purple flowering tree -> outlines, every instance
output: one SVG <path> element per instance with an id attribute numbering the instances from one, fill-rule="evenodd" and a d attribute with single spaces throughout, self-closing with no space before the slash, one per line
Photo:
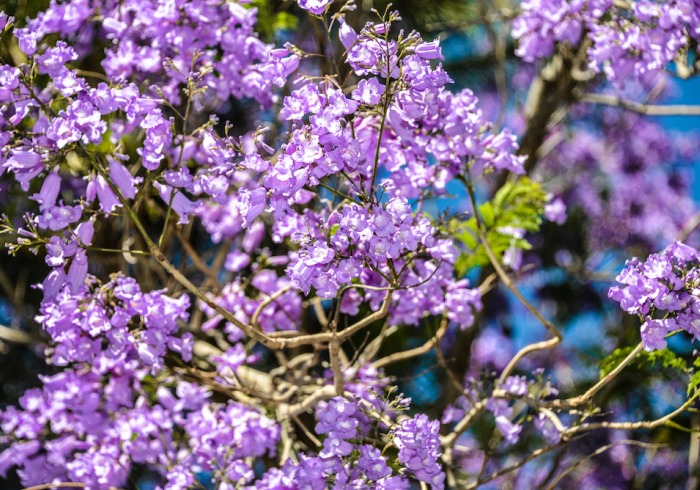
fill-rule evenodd
<path id="1" fill-rule="evenodd" d="M 26 387 L 0 409 L 0 476 L 25 488 L 131 488 L 148 483 L 162 489 L 487 488 L 556 488 L 570 482 L 589 488 L 635 488 L 675 471 L 694 489 L 700 456 L 696 403 L 700 374 L 694 343 L 700 338 L 700 253 L 694 232 L 699 223 L 687 170 L 698 144 L 686 134 L 671 134 L 647 115 L 700 115 L 699 107 L 656 103 L 699 70 L 700 4 L 696 1 L 530 1 L 499 8 L 488 2 L 464 24 L 484 26 L 482 52 L 494 53 L 494 83 L 465 88 L 452 81 L 445 43 L 420 35 L 395 9 L 369 10 L 351 1 L 299 0 L 294 6 L 239 0 L 54 0 L 27 19 L 0 11 L 0 202 L 8 265 L 33 264 L 35 304 L 14 301 L 9 315 L 18 328 L 1 327 L 2 344 L 31 344 L 45 366 L 34 387 Z M 598 327 L 579 333 L 570 327 L 582 297 L 595 298 Z M 586 291 L 576 299 L 552 301 L 551 290 L 567 290 L 557 271 Z M 651 384 L 643 395 L 625 383 L 632 369 Z M 404 380 L 430 382 L 433 369 L 441 373 L 439 394 Z M 655 400 L 635 403 L 656 390 Z"/>

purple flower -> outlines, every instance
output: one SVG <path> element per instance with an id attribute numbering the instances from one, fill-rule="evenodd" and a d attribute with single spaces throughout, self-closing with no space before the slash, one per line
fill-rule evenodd
<path id="1" fill-rule="evenodd" d="M 66 281 L 70 286 L 72 294 L 76 294 L 84 284 L 88 270 L 88 263 L 86 254 L 84 250 L 79 250 L 74 257 L 69 268 L 66 278 Z"/>
<path id="2" fill-rule="evenodd" d="M 644 262 L 634 259 L 627 262 L 627 267 L 618 275 L 617 280 L 623 287 L 611 287 L 607 295 L 612 299 L 619 302 L 622 309 L 631 314 L 644 315 L 644 321 L 641 326 L 641 335 L 645 350 L 665 349 L 666 345 L 665 335 L 680 327 L 695 336 L 697 332 L 695 319 L 700 312 L 694 299 L 696 292 L 694 285 L 699 260 L 697 251 L 691 247 L 676 242 L 657 254 L 650 255 Z M 667 312 L 663 320 L 655 318 L 657 312 Z"/>
<path id="3" fill-rule="evenodd" d="M 474 321 L 474 312 L 481 310 L 481 297 L 478 289 L 468 289 L 468 281 L 464 280 L 453 284 L 445 294 L 445 306 L 448 318 L 459 325 L 463 329 L 470 327 Z"/>
<path id="4" fill-rule="evenodd" d="M 28 56 L 31 56 L 35 54 L 37 50 L 37 43 L 38 33 L 33 30 L 29 28 L 23 28 L 19 29 L 15 29 L 14 34 L 18 41 L 19 47 L 24 54 Z"/>
<path id="5" fill-rule="evenodd" d="M 359 423 L 356 416 L 358 409 L 356 404 L 341 397 L 335 397 L 327 402 L 323 405 L 319 405 L 316 415 L 318 421 L 315 428 L 316 432 L 320 434 L 331 433 L 337 434 L 341 439 L 351 439 L 357 436 Z"/>
<path id="6" fill-rule="evenodd" d="M 548 202 L 545 207 L 545 216 L 548 220 L 553 222 L 559 225 L 563 225 L 566 221 L 566 206 L 560 198 L 556 198 Z"/>
<path id="7" fill-rule="evenodd" d="M 341 21 L 339 32 L 339 38 L 343 46 L 348 49 L 353 45 L 357 38 L 357 33 L 350 25 L 343 21 Z"/>
<path id="8" fill-rule="evenodd" d="M 502 415 L 496 416 L 496 426 L 499 431 L 503 436 L 507 444 L 515 444 L 519 439 L 520 432 L 522 431 L 523 427 L 520 425 L 513 424 L 509 418 Z"/>
<path id="9" fill-rule="evenodd" d="M 428 60 L 439 59 L 443 59 L 438 38 L 432 42 L 424 42 L 417 45 L 414 49 L 415 54 L 419 56 L 420 58 Z"/>
<path id="10" fill-rule="evenodd" d="M 49 301 L 56 297 L 56 296 L 66 282 L 66 275 L 63 269 L 57 268 L 59 269 L 53 269 L 47 276 L 39 287 L 44 293 L 44 301 Z"/>
<path id="11" fill-rule="evenodd" d="M 12 171 L 15 175 L 17 181 L 21 183 L 22 189 L 26 192 L 29 188 L 29 182 L 35 177 L 41 173 L 43 169 L 43 163 L 40 155 L 33 150 L 29 149 L 13 149 L 7 161 L 3 163 L 3 168 Z"/>
<path id="12" fill-rule="evenodd" d="M 235 374 L 238 368 L 248 360 L 249 360 L 244 347 L 240 343 L 233 346 L 220 356 L 212 357 L 212 360 L 216 362 L 216 370 L 224 381 L 231 384 L 235 384 L 236 379 Z"/>
<path id="13" fill-rule="evenodd" d="M 249 254 L 240 250 L 235 249 L 230 251 L 225 258 L 224 267 L 228 270 L 232 272 L 238 272 L 249 264 L 250 260 Z"/>
<path id="14" fill-rule="evenodd" d="M 240 211 L 243 221 L 243 227 L 248 228 L 251 224 L 265 209 L 267 198 L 267 192 L 265 188 L 260 187 L 251 191 L 241 190 L 240 194 L 241 198 L 240 203 L 241 210 Z"/>
<path id="15" fill-rule="evenodd" d="M 78 59 L 78 55 L 74 49 L 63 41 L 58 41 L 55 47 L 49 48 L 41 55 L 36 57 L 39 73 L 47 74 L 53 78 L 61 74 L 62 71 L 66 70 L 65 65 L 68 62 Z"/>
<path id="16" fill-rule="evenodd" d="M 121 206 L 121 203 L 117 196 L 102 175 L 95 175 L 88 185 L 87 193 L 88 199 L 94 199 L 96 196 L 99 201 L 101 210 L 106 213 L 111 213 L 116 208 Z"/>
<path id="17" fill-rule="evenodd" d="M 498 398 L 489 398 L 486 402 L 486 408 L 490 411 L 497 417 L 501 416 L 510 417 L 512 413 L 512 409 L 506 399 Z"/>
<path id="18" fill-rule="evenodd" d="M 95 219 L 93 218 L 89 220 L 81 223 L 77 226 L 75 230 L 75 234 L 78 239 L 83 246 L 87 246 L 91 245 L 94 232 L 94 227 Z"/>
<path id="19" fill-rule="evenodd" d="M 319 241 L 308 249 L 307 256 L 304 260 L 304 264 L 307 266 L 311 266 L 323 264 L 327 264 L 333 260 L 335 254 L 333 249 L 329 248 L 327 243 L 324 241 Z"/>
<path id="20" fill-rule="evenodd" d="M 178 224 L 185 224 L 189 223 L 189 217 L 194 214 L 201 203 L 201 201 L 190 201 L 180 190 L 175 189 L 168 185 L 155 182 L 154 184 L 166 206 L 172 206 L 173 211 L 179 216 Z"/>
<path id="21" fill-rule="evenodd" d="M 534 420 L 534 423 L 537 429 L 541 431 L 543 436 L 549 445 L 558 443 L 561 439 L 561 434 L 556 428 L 553 422 L 546 415 L 542 413 L 538 413 Z"/>
<path id="22" fill-rule="evenodd" d="M 360 455 L 357 462 L 357 468 L 361 470 L 367 477 L 368 479 L 376 481 L 391 475 L 392 471 L 388 466 L 386 460 L 378 449 L 372 446 L 366 445 L 362 445 L 360 448 Z"/>
<path id="23" fill-rule="evenodd" d="M 142 147 L 136 151 L 142 156 L 144 167 L 149 170 L 156 170 L 164 157 L 165 150 L 169 148 L 172 142 L 171 122 L 162 117 L 160 109 L 153 109 L 143 120 L 139 125 L 146 131 L 146 138 Z"/>
<path id="24" fill-rule="evenodd" d="M 19 87 L 19 78 L 20 72 L 18 68 L 7 65 L 0 65 L 0 102 L 5 102 L 11 100 L 13 91 Z"/>
<path id="25" fill-rule="evenodd" d="M 78 221 L 82 215 L 83 209 L 80 205 L 70 206 L 61 204 L 56 206 L 52 206 L 44 210 L 44 212 L 36 218 L 36 223 L 39 228 L 46 229 L 53 231 L 59 231 Z"/>
<path id="26" fill-rule="evenodd" d="M 517 396 L 525 396 L 528 392 L 528 386 L 526 378 L 523 376 L 510 376 L 505 379 L 502 385 L 503 390 Z"/>
<path id="27" fill-rule="evenodd" d="M 113 183 L 119 190 L 124 198 L 129 199 L 133 199 L 136 194 L 136 185 L 137 179 L 133 177 L 126 167 L 116 160 L 111 160 L 109 167 L 109 174 Z"/>
<path id="28" fill-rule="evenodd" d="M 440 451 L 439 429 L 440 425 L 438 420 L 430 421 L 425 414 L 418 414 L 412 419 L 403 420 L 394 431 L 394 443 L 399 449 L 398 459 L 418 480 L 431 484 L 433 488 L 440 490 L 444 488 L 445 475 L 439 463 Z"/>
<path id="29" fill-rule="evenodd" d="M 327 8 L 332 2 L 332 0 L 298 0 L 299 7 L 311 13 L 316 15 L 320 15 L 324 14 Z"/>
<path id="30" fill-rule="evenodd" d="M 45 179 L 39 193 L 32 196 L 33 199 L 40 204 L 40 210 L 44 211 L 50 207 L 55 206 L 58 195 L 60 191 L 61 183 L 61 179 L 57 172 L 51 172 Z"/>
<path id="31" fill-rule="evenodd" d="M 666 322 L 661 320 L 656 320 L 647 318 L 641 326 L 641 337 L 644 345 L 644 349 L 648 351 L 659 350 L 665 349 L 667 345 L 667 342 L 664 337 L 669 333 Z"/>
<path id="32" fill-rule="evenodd" d="M 381 98 L 385 91 L 385 86 L 379 83 L 378 79 L 375 77 L 370 77 L 372 78 L 360 80 L 357 88 L 352 92 L 352 98 L 368 105 L 377 105 L 381 100 Z"/>

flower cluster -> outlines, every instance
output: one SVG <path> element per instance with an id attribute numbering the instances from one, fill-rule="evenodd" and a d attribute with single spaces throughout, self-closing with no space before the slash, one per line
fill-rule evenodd
<path id="1" fill-rule="evenodd" d="M 150 472 L 168 490 L 213 484 L 222 489 L 345 488 L 407 489 L 417 485 L 445 488 L 441 446 L 461 435 L 440 438 L 441 423 L 424 414 L 400 415 L 410 402 L 401 396 L 391 401 L 387 365 L 439 351 L 471 325 L 482 306 L 481 291 L 464 277 L 450 222 L 464 217 L 449 211 L 437 218 L 430 212 L 455 180 L 471 185 L 490 173 L 525 174 L 516 134 L 489 123 L 471 90 L 451 91 L 439 40 L 423 41 L 417 33 L 394 32 L 401 18 L 393 11 L 355 31 L 345 17 L 353 2 L 340 6 L 329 0 L 299 0 L 298 6 L 329 30 L 319 55 L 289 44 L 277 50 L 256 35 L 257 10 L 248 0 L 52 0 L 49 7 L 21 28 L 0 12 L 0 32 L 12 43 L 12 60 L 0 65 L 0 200 L 20 192 L 23 216 L 2 217 L 2 231 L 17 238 L 11 249 L 41 252 L 50 272 L 37 287 L 44 294 L 36 321 L 48 337 L 47 360 L 56 372 L 20 397 L 19 406 L 0 410 L 0 476 L 15 468 L 24 486 L 73 481 L 98 490 L 124 486 L 138 471 Z M 552 55 L 556 43 L 590 42 L 591 67 L 618 81 L 633 71 L 645 80 L 664 68 L 675 52 L 699 40 L 696 0 L 618 5 L 607 0 L 527 1 L 515 25 L 519 54 L 530 61 Z M 575 172 L 596 165 L 611 181 L 552 191 L 544 214 L 549 220 L 564 224 L 567 205 L 588 205 L 601 233 L 636 234 L 650 240 L 671 234 L 691 208 L 676 198 L 688 188 L 667 172 L 648 170 L 669 151 L 663 132 L 623 117 L 617 126 L 616 138 L 637 127 L 635 143 L 595 145 L 586 133 L 563 143 L 557 158 L 544 156 L 541 171 L 560 174 L 563 163 Z M 699 338 L 698 251 L 678 243 L 644 262 L 632 261 L 610 294 L 626 311 L 643 316 L 642 335 L 646 349 L 663 348 L 667 332 L 682 329 Z M 521 441 L 529 419 L 551 445 L 560 441 L 560 420 L 537 402 L 555 391 L 522 376 L 506 376 L 503 382 L 479 384 L 446 410 L 442 423 L 456 422 L 473 409 L 489 411 L 506 445 Z M 503 368 L 512 357 L 505 337 L 482 335 L 474 345 L 499 344 L 470 358 L 470 370 L 481 361 Z M 406 351 L 396 352 L 386 339 L 406 326 L 438 325 L 435 333 L 420 330 L 425 343 L 414 347 L 406 335 Z M 252 105 L 258 118 L 237 126 L 221 119 Z M 515 240 L 525 239 L 525 225 L 497 229 Z M 521 257 L 512 245 L 503 261 L 515 271 Z M 655 219 L 675 205 L 672 223 Z M 294 82 L 288 79 L 300 66 L 305 69 Z M 317 425 L 306 427 L 314 410 Z"/>
<path id="2" fill-rule="evenodd" d="M 658 123 L 644 120 L 635 115 L 622 114 L 612 109 L 607 109 L 601 114 L 598 131 L 588 127 L 580 127 L 569 137 L 559 143 L 556 155 L 545 156 L 536 172 L 545 181 L 556 175 L 578 184 L 556 189 L 568 208 L 584 210 L 592 225 L 588 233 L 588 248 L 596 252 L 622 246 L 642 246 L 652 250 L 674 239 L 693 214 L 695 206 L 689 196 L 689 175 L 685 167 L 697 150 L 697 141 L 692 137 L 666 133 Z M 625 137 L 633 130 L 635 138 Z"/>
<path id="3" fill-rule="evenodd" d="M 257 489 L 298 488 L 324 489 L 330 484 L 335 488 L 375 488 L 387 490 L 407 490 L 411 484 L 404 474 L 396 474 L 385 457 L 376 446 L 363 442 L 374 424 L 384 425 L 382 420 L 373 421 L 370 417 L 390 413 L 395 408 L 406 409 L 409 401 L 400 397 L 390 403 L 380 400 L 371 391 L 364 391 L 361 398 L 351 398 L 335 397 L 319 404 L 316 413 L 317 422 L 314 432 L 325 437 L 319 456 L 302 456 L 297 464 L 289 460 L 282 468 L 269 470 L 253 488 Z M 430 443 L 433 447 L 437 438 L 438 422 L 429 422 L 426 416 L 417 426 L 406 423 L 393 439 L 396 444 L 405 444 L 406 448 L 399 455 L 399 463 L 412 475 L 421 481 L 434 483 L 433 489 L 443 488 L 444 475 L 437 464 L 437 474 L 433 473 L 432 480 L 425 480 L 426 475 L 435 469 L 435 461 L 405 458 L 417 444 Z"/>
<path id="4" fill-rule="evenodd" d="M 440 490 L 444 488 L 445 474 L 442 470 L 439 460 L 440 454 L 439 421 L 429 419 L 427 415 L 419 414 L 413 418 L 403 420 L 393 432 L 394 442 L 399 449 L 398 459 L 417 479 L 430 484 L 432 488 Z"/>
<path id="5" fill-rule="evenodd" d="M 529 0 L 522 3 L 523 11 L 513 24 L 513 36 L 520 41 L 516 53 L 528 62 L 548 57 L 554 53 L 556 42 L 577 46 L 584 37 L 591 43 L 588 53 L 590 67 L 595 70 L 603 69 L 608 79 L 621 85 L 631 74 L 644 81 L 650 81 L 673 61 L 680 50 L 689 49 L 700 39 L 700 3 L 696 0 L 674 0 L 665 2 L 635 1 L 623 4 L 605 0 L 572 1 L 568 0 Z"/>
<path id="6" fill-rule="evenodd" d="M 513 21 L 512 36 L 519 41 L 516 54 L 525 60 L 532 62 L 552 55 L 555 51 L 555 43 L 567 43 L 575 47 L 580 42 L 585 31 L 590 25 L 595 25 L 612 6 L 612 0 L 588 0 L 572 2 L 564 0 L 527 0 L 519 4 L 523 12 Z"/>
<path id="7" fill-rule="evenodd" d="M 61 365 L 78 362 L 94 364 L 104 355 L 110 355 L 112 364 L 118 360 L 124 362 L 137 355 L 144 365 L 148 366 L 155 372 L 162 368 L 167 349 L 178 352 L 185 361 L 191 359 L 192 337 L 189 333 L 179 334 L 179 323 L 188 320 L 190 303 L 188 296 L 184 295 L 174 299 L 160 291 L 142 292 L 135 279 L 119 276 L 101 287 L 96 287 L 88 294 L 85 288 L 74 294 L 67 288 L 61 290 L 54 297 L 43 302 L 38 320 L 55 344 L 51 357 L 54 364 Z"/>
<path id="8" fill-rule="evenodd" d="M 0 475 L 4 475 L 9 467 L 16 466 L 25 486 L 54 481 L 78 481 L 93 489 L 103 490 L 127 484 L 133 464 L 147 465 L 163 475 L 167 483 L 166 488 L 184 490 L 194 485 L 201 470 L 211 471 L 222 481 L 234 484 L 251 480 L 254 474 L 248 462 L 265 455 L 274 455 L 279 437 L 279 426 L 258 412 L 237 403 L 219 404 L 208 400 L 210 393 L 201 387 L 181 381 L 173 385 L 172 379 L 163 379 L 158 382 L 139 369 L 121 370 L 114 366 L 102 377 L 87 369 L 69 369 L 59 374 L 43 378 L 44 388 L 27 391 L 21 399 L 22 411 L 12 408 L 0 413 L 0 421 L 4 434 L 0 442 L 14 444 L 0 454 Z M 54 436 L 44 441 L 39 440 L 47 430 Z"/>
<path id="9" fill-rule="evenodd" d="M 196 80 L 202 86 L 212 87 L 209 92 L 201 97 L 201 102 L 224 100 L 230 96 L 255 98 L 262 103 L 269 103 L 273 92 L 270 87 L 283 85 L 286 77 L 296 66 L 294 57 L 287 57 L 261 41 L 255 33 L 256 11 L 236 2 L 215 5 L 205 1 L 183 2 L 140 1 L 132 0 L 125 2 L 100 2 L 88 0 L 76 0 L 60 3 L 53 0 L 49 8 L 16 32 L 20 47 L 29 57 L 36 53 L 44 36 L 57 33 L 75 42 L 77 53 L 86 53 L 99 38 L 108 43 L 102 66 L 110 81 L 156 79 L 160 82 L 156 91 L 173 104 L 180 103 L 181 87 Z M 65 79 L 75 76 L 62 70 L 60 64 L 68 59 L 75 59 L 74 55 L 64 55 L 62 60 L 54 55 L 50 58 L 52 67 Z M 73 80 L 72 82 L 63 81 L 61 85 L 68 86 L 85 83 Z"/>
<path id="10" fill-rule="evenodd" d="M 609 297 L 620 303 L 621 308 L 630 314 L 637 315 L 642 319 L 641 335 L 644 348 L 649 351 L 666 348 L 666 335 L 680 329 L 686 331 L 696 340 L 700 337 L 700 300 L 698 296 L 700 252 L 678 241 L 656 254 L 652 254 L 644 261 L 635 258 L 627 262 L 627 267 L 618 275 L 617 281 L 623 285 L 612 287 L 609 292 Z"/>
<path id="11" fill-rule="evenodd" d="M 528 379 L 524 376 L 508 376 L 503 381 L 496 384 L 497 390 L 493 390 L 486 398 L 484 406 L 493 416 L 496 430 L 502 435 L 505 444 L 512 445 L 518 442 L 524 429 L 526 417 L 517 411 L 514 401 L 520 399 L 527 398 L 532 401 L 547 397 L 558 393 L 557 389 L 552 386 L 549 380 L 544 379 L 540 372 L 536 372 L 536 379 Z M 480 394 L 485 390 L 483 384 L 470 377 L 467 381 L 465 388 L 465 395 L 458 397 L 454 403 L 446 408 L 442 418 L 444 425 L 457 421 L 465 416 L 469 411 L 474 409 L 474 401 L 484 397 Z M 556 444 L 561 438 L 561 432 L 551 420 L 557 416 L 552 412 L 539 412 L 534 418 L 534 425 L 549 444 Z M 561 428 L 561 420 L 557 423 Z"/>
<path id="12" fill-rule="evenodd" d="M 248 288 L 242 283 L 242 279 L 237 278 L 225 285 L 220 293 L 215 299 L 216 303 L 228 310 L 234 312 L 237 318 L 244 323 L 250 323 L 255 315 L 256 325 L 266 332 L 292 330 L 299 327 L 302 308 L 301 299 L 297 291 L 291 290 L 291 282 L 286 276 L 278 277 L 274 271 L 269 269 L 255 269 Z M 202 304 L 201 308 L 209 318 L 202 326 L 203 330 L 207 331 L 217 327 L 223 318 L 207 305 Z M 244 334 L 230 322 L 226 322 L 224 329 L 230 342 L 239 342 Z M 280 296 L 278 293 L 275 300 L 267 300 L 280 291 L 284 292 Z"/>

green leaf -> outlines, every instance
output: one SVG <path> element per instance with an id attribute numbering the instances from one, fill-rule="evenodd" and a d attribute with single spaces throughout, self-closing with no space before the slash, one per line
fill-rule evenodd
<path id="1" fill-rule="evenodd" d="M 625 347 L 616 349 L 599 363 L 600 371 L 600 380 L 606 376 L 611 372 L 634 350 L 634 347 Z"/>
<path id="2" fill-rule="evenodd" d="M 464 276 L 469 269 L 472 265 L 471 260 L 471 255 L 463 252 L 459 256 L 454 265 L 457 276 L 460 277 Z"/>
<path id="3" fill-rule="evenodd" d="M 691 377 L 688 385 L 687 394 L 689 396 L 697 389 L 700 384 L 700 371 L 696 371 Z"/>
<path id="4" fill-rule="evenodd" d="M 686 371 L 688 370 L 686 360 L 679 357 L 673 352 L 667 348 L 650 352 L 644 351 L 642 358 L 646 357 L 648 362 L 653 366 L 660 361 L 664 368 L 671 368 Z"/>
<path id="5" fill-rule="evenodd" d="M 530 242 L 514 235 L 507 230 L 520 229 L 530 232 L 537 232 L 542 222 L 547 196 L 540 184 L 524 177 L 514 181 L 509 181 L 497 191 L 492 200 L 478 206 L 478 211 L 485 236 L 496 257 L 501 261 L 506 251 L 513 247 L 523 250 L 531 249 Z M 478 240 L 478 232 L 475 217 L 462 222 L 450 221 L 449 231 L 462 246 L 463 252 L 466 256 L 461 256 L 454 268 L 460 276 L 473 267 L 489 264 L 489 259 L 482 244 Z"/>
<path id="6" fill-rule="evenodd" d="M 481 205 L 479 209 L 483 224 L 488 228 L 493 227 L 496 216 L 496 211 L 491 203 L 488 202 L 482 205 Z"/>
<path id="7" fill-rule="evenodd" d="M 284 30 L 296 30 L 298 26 L 298 18 L 290 13 L 288 12 L 280 12 L 275 14 L 273 18 L 273 31 Z"/>
<path id="8" fill-rule="evenodd" d="M 456 238 L 462 242 L 468 249 L 473 249 L 477 247 L 478 243 L 478 236 L 475 231 L 469 230 L 459 234 Z"/>
<path id="9" fill-rule="evenodd" d="M 665 368 L 678 370 L 688 374 L 688 368 L 686 360 L 678 356 L 672 351 L 667 348 L 664 349 L 650 352 L 644 351 L 640 352 L 632 363 L 638 367 L 641 367 L 645 365 L 654 366 L 659 363 Z M 626 347 L 624 348 L 616 349 L 607 357 L 600 362 L 600 377 L 601 379 L 612 371 L 633 351 L 635 347 Z"/>

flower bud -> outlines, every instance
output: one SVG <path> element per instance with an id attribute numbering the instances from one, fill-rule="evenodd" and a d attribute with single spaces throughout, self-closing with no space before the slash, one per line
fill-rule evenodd
<path id="1" fill-rule="evenodd" d="M 353 28 L 347 24 L 348 23 L 343 22 L 340 27 L 339 32 L 339 37 L 341 42 L 346 49 L 349 49 L 355 42 L 357 38 L 357 34 Z"/>
<path id="2" fill-rule="evenodd" d="M 92 239 L 94 234 L 94 218 L 87 221 L 81 223 L 77 226 L 75 231 L 76 235 L 79 239 L 82 244 L 88 246 L 92 243 Z"/>
<path id="3" fill-rule="evenodd" d="M 422 43 L 417 45 L 414 50 L 415 54 L 421 58 L 427 60 L 439 59 L 443 59 L 439 43 L 439 39 L 434 41 L 429 43 Z"/>
<path id="4" fill-rule="evenodd" d="M 114 160 L 110 162 L 109 172 L 111 180 L 120 191 L 123 196 L 128 199 L 133 199 L 135 196 L 134 178 L 124 165 L 117 161 Z"/>
<path id="5" fill-rule="evenodd" d="M 56 172 L 53 172 L 47 176 L 42 185 L 40 192 L 32 196 L 33 199 L 40 204 L 40 210 L 43 211 L 48 208 L 53 206 L 56 202 L 60 189 L 61 183 L 61 179 Z"/>

